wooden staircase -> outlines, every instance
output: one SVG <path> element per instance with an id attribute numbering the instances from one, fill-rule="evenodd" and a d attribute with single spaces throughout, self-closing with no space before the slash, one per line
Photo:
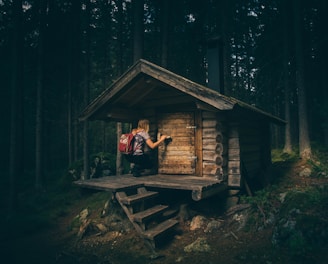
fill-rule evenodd
<path id="1" fill-rule="evenodd" d="M 158 240 L 162 238 L 171 231 L 178 223 L 177 219 L 169 218 L 173 215 L 167 214 L 168 210 L 168 206 L 155 204 L 156 200 L 154 199 L 160 194 L 157 192 L 149 191 L 144 187 L 139 187 L 133 190 L 117 192 L 116 194 L 116 198 L 131 222 L 137 231 L 142 237 L 148 241 L 153 248 L 155 248 Z"/>

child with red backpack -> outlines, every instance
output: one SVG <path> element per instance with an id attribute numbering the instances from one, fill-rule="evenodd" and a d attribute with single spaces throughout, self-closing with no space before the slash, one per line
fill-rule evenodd
<path id="1" fill-rule="evenodd" d="M 132 173 L 135 178 L 141 176 L 141 172 L 146 169 L 153 169 L 154 163 L 151 158 L 149 154 L 145 150 L 147 145 L 150 149 L 154 149 L 157 147 L 163 142 L 164 142 L 167 137 L 166 135 L 161 135 L 157 142 L 153 142 L 148 134 L 149 130 L 149 122 L 146 118 L 138 121 L 138 127 L 132 131 L 134 136 L 133 147 L 133 152 L 130 154 L 125 156 L 129 162 L 134 164 L 134 167 L 132 169 Z"/>

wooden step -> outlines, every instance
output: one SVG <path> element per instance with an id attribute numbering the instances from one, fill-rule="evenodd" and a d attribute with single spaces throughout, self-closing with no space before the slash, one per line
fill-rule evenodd
<path id="1" fill-rule="evenodd" d="M 141 193 L 140 193 L 133 195 L 122 197 L 122 196 L 119 198 L 122 203 L 126 205 L 130 205 L 141 201 L 155 197 L 158 195 L 158 192 L 147 191 L 149 192 Z"/>
<path id="2" fill-rule="evenodd" d="M 174 227 L 179 223 L 177 220 L 173 219 L 169 219 L 159 224 L 151 229 L 147 230 L 148 231 L 143 232 L 143 236 L 148 239 L 153 240 L 158 236 L 163 233 L 168 231 Z"/>
<path id="3" fill-rule="evenodd" d="M 143 211 L 141 211 L 132 215 L 132 219 L 133 218 L 135 222 L 142 223 L 146 220 L 156 215 L 157 215 L 162 212 L 169 207 L 166 205 L 157 205 L 155 206 Z"/>

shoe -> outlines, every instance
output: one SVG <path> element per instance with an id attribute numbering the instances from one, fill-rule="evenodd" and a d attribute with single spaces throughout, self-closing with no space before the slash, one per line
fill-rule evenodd
<path id="1" fill-rule="evenodd" d="M 133 167 L 132 172 L 133 177 L 140 177 L 141 175 L 140 171 L 135 168 L 134 169 Z"/>
<path id="2" fill-rule="evenodd" d="M 146 169 L 142 172 L 141 173 L 142 176 L 147 176 L 156 174 L 154 170 L 152 169 Z"/>

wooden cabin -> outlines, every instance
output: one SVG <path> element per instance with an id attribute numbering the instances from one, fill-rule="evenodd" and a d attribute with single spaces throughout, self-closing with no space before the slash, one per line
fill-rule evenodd
<path id="1" fill-rule="evenodd" d="M 284 121 L 247 104 L 196 83 L 145 60 L 140 60 L 125 73 L 86 108 L 81 115 L 80 120 L 97 120 L 125 122 L 131 123 L 135 126 L 139 119 L 150 119 L 150 135 L 155 142 L 158 133 L 169 135 L 172 140 L 160 145 L 158 149 L 152 152 L 157 164 L 157 173 L 151 176 L 135 177 L 128 175 L 119 175 L 78 181 L 74 183 L 81 187 L 114 192 L 116 199 L 139 234 L 154 247 L 159 239 L 170 232 L 179 223 L 175 216 L 168 217 L 168 205 L 159 204 L 146 206 L 146 201 L 153 199 L 164 189 L 190 191 L 192 199 L 197 201 L 219 193 L 228 188 L 241 188 L 248 181 L 263 182 L 264 173 L 271 163 L 270 123 L 284 124 Z M 150 219 L 156 219 L 157 225 L 149 225 Z"/>
<path id="2" fill-rule="evenodd" d="M 158 133 L 170 135 L 173 141 L 162 145 L 153 153 L 158 162 L 157 171 L 158 175 L 178 177 L 195 177 L 206 180 L 213 180 L 232 188 L 240 188 L 243 184 L 243 178 L 262 182 L 264 173 L 271 163 L 270 123 L 284 124 L 284 121 L 274 116 L 233 98 L 225 96 L 213 90 L 185 78 L 145 60 L 139 60 L 106 90 L 95 99 L 81 114 L 80 121 L 89 120 L 97 120 L 125 122 L 130 122 L 135 125 L 140 118 L 150 119 L 150 134 L 155 141 Z"/>

